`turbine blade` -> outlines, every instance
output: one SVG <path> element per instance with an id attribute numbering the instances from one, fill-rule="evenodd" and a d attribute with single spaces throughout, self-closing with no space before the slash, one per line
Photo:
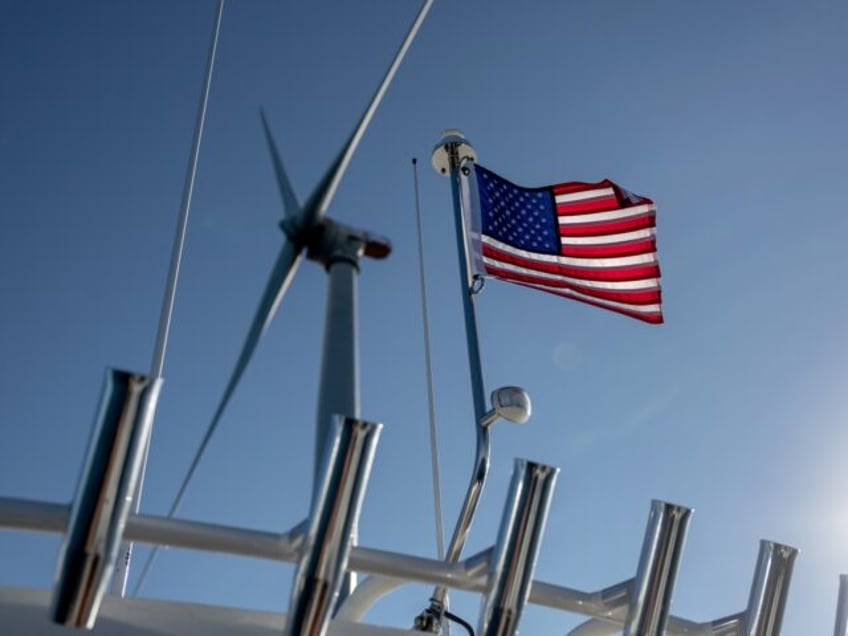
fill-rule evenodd
<path id="1" fill-rule="evenodd" d="M 291 241 L 287 240 L 278 256 L 236 364 L 210 423 L 207 428 L 168 512 L 168 518 L 172 518 L 179 509 L 198 466 L 219 424 L 223 414 L 261 339 L 272 320 L 302 260 L 301 247 Z M 147 559 L 134 588 L 134 595 L 138 595 L 160 547 L 155 545 Z"/>
<path id="2" fill-rule="evenodd" d="M 253 355 L 259 342 L 273 319 L 281 302 L 291 283 L 302 259 L 300 246 L 287 239 L 278 257 L 268 281 L 238 359 L 214 416 L 214 423 L 221 416 L 238 383 Z"/>
<path id="3" fill-rule="evenodd" d="M 296 218 L 300 215 L 301 209 L 300 203 L 286 171 L 269 126 L 264 109 L 260 108 L 260 114 L 266 139 L 271 156 L 278 185 L 283 203 L 285 216 Z"/>
<path id="4" fill-rule="evenodd" d="M 323 218 L 333 199 L 343 176 L 357 147 L 404 57 L 432 5 L 434 0 L 425 0 L 372 99 L 346 143 L 303 207 L 299 221 L 299 227 L 304 228 L 309 227 Z"/>
<path id="5" fill-rule="evenodd" d="M 260 340 L 273 318 L 293 278 L 302 259 L 300 247 L 288 240 L 280 253 L 275 264 L 236 364 L 214 414 L 189 469 L 186 474 L 168 514 L 169 517 L 173 516 L 179 507 L 199 462 L 206 449 L 235 390 L 255 351 Z"/>

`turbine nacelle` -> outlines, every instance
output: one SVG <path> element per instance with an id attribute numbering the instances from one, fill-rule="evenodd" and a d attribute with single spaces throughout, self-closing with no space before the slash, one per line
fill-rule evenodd
<path id="1" fill-rule="evenodd" d="M 306 249 L 306 258 L 321 263 L 326 267 L 340 259 L 348 260 L 358 267 L 358 259 L 363 255 L 373 259 L 384 259 L 391 253 L 392 245 L 388 238 L 341 223 L 328 218 L 324 217 L 309 230 L 304 242 Z M 281 226 L 286 231 L 287 224 L 283 222 Z"/>

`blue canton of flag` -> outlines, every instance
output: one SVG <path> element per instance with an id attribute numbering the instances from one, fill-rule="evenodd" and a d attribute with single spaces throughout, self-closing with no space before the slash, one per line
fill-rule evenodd
<path id="1" fill-rule="evenodd" d="M 518 248 L 549 254 L 557 254 L 559 250 L 559 242 L 558 229 L 555 223 L 554 202 L 550 190 L 544 188 L 534 189 L 522 189 L 499 176 L 483 169 L 479 169 L 481 225 L 483 233 Z"/>

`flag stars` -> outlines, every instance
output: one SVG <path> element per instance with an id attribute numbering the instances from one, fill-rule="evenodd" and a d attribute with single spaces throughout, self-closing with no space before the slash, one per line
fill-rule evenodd
<path id="1" fill-rule="evenodd" d="M 520 249 L 549 253 L 558 253 L 561 245 L 555 227 L 555 214 L 550 193 L 546 190 L 526 190 L 508 183 L 496 176 L 482 170 L 478 171 L 482 177 L 478 182 L 482 207 L 481 219 L 483 232 Z"/>

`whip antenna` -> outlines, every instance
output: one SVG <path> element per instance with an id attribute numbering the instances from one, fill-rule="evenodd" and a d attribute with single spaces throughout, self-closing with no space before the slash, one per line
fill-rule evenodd
<path id="1" fill-rule="evenodd" d="M 444 559 L 445 553 L 439 465 L 432 367 L 428 307 L 426 290 L 424 258 L 422 224 L 421 219 L 417 164 L 417 158 L 412 158 L 417 233 L 419 272 L 424 344 L 425 367 L 426 373 L 429 422 L 429 433 L 436 533 L 437 553 L 439 560 Z"/>
<path id="2" fill-rule="evenodd" d="M 153 358 L 151 364 L 151 376 L 158 379 L 162 377 L 180 270 L 200 150 L 217 47 L 225 0 L 218 0 L 213 32 L 208 55 L 204 83 L 198 108 L 191 151 L 185 178 L 180 214 L 176 233 L 174 239 L 168 276 L 161 312 Z M 124 543 L 121 548 L 122 552 L 112 590 L 122 598 L 125 594 L 132 552 L 132 543 Z M 146 441 L 141 473 L 134 497 L 134 512 L 139 513 L 144 479 L 148 459 L 150 440 L 149 435 Z M 149 559 L 141 575 L 149 568 Z"/>

